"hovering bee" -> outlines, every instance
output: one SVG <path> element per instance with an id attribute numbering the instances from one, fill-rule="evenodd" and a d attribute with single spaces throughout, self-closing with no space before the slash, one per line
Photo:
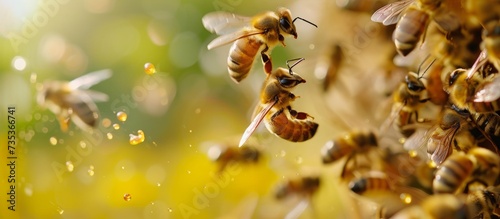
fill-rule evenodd
<path id="1" fill-rule="evenodd" d="M 468 78 L 467 69 L 456 69 L 446 77 L 446 90 L 449 94 L 450 101 L 460 109 L 464 109 L 469 111 L 472 113 L 478 112 L 482 113 L 487 112 L 494 112 L 500 110 L 500 77 L 497 77 L 497 74 L 491 74 L 484 78 L 477 74 L 472 74 L 470 78 Z"/>
<path id="2" fill-rule="evenodd" d="M 270 54 L 272 49 L 280 42 L 284 47 L 285 36 L 292 36 L 296 38 L 298 37 L 294 23 L 297 18 L 317 27 L 316 25 L 302 18 L 298 17 L 292 20 L 291 13 L 287 8 L 280 8 L 275 12 L 270 11 L 251 17 L 246 17 L 226 12 L 221 11 L 209 13 L 202 18 L 203 25 L 208 31 L 213 32 L 221 36 L 210 42 L 207 46 L 208 50 L 234 42 L 230 50 L 227 61 L 229 74 L 233 80 L 237 83 L 246 78 L 253 64 L 256 55 L 260 50 L 265 73 L 270 74 L 272 70 L 272 64 Z"/>
<path id="3" fill-rule="evenodd" d="M 261 91 L 260 102 L 257 106 L 254 112 L 253 120 L 244 133 L 240 141 L 239 146 L 241 147 L 251 135 L 263 120 L 268 130 L 279 137 L 294 142 L 300 142 L 308 140 L 314 136 L 318 128 L 318 124 L 312 121 L 312 117 L 306 113 L 293 110 L 289 103 L 298 97 L 289 91 L 299 84 L 307 82 L 301 77 L 292 71 L 293 67 L 304 59 L 302 58 L 291 66 L 287 62 L 288 69 L 283 68 L 279 68 L 270 74 L 268 74 Z"/>
<path id="4" fill-rule="evenodd" d="M 321 179 L 318 175 L 312 174 L 287 179 L 286 181 L 282 182 L 277 186 L 275 190 L 274 195 L 277 200 L 283 200 L 294 196 L 300 199 L 300 202 L 289 212 L 287 214 L 284 218 L 297 218 L 309 205 L 311 201 L 312 196 L 316 193 L 320 186 L 321 182 Z"/>
<path id="5" fill-rule="evenodd" d="M 242 147 L 238 147 L 218 144 L 216 144 L 211 146 L 208 150 L 208 155 L 211 160 L 219 164 L 219 173 L 221 173 L 229 163 L 233 162 L 248 163 L 257 163 L 261 158 L 262 154 L 260 150 L 254 146 L 246 145 Z"/>
<path id="6" fill-rule="evenodd" d="M 331 48 L 328 55 L 322 61 L 318 62 L 315 70 L 315 74 L 318 79 L 322 80 L 322 85 L 323 91 L 327 91 L 329 89 L 330 85 L 336 82 L 338 78 L 342 63 L 344 62 L 345 56 L 341 46 L 335 42 Z"/>
<path id="7" fill-rule="evenodd" d="M 357 154 L 366 154 L 370 149 L 378 147 L 378 142 L 376 137 L 373 132 L 367 132 L 353 131 L 345 135 L 329 141 L 322 147 L 321 152 L 322 160 L 324 164 L 332 163 L 346 156 L 348 157 L 344 165 L 341 173 L 341 177 L 344 178 L 346 173 L 346 169 L 350 160 Z"/>
<path id="8" fill-rule="evenodd" d="M 90 130 L 97 125 L 98 115 L 98 109 L 95 102 L 103 102 L 108 100 L 108 96 L 103 93 L 89 90 L 87 89 L 98 83 L 111 77 L 111 70 L 105 69 L 84 75 L 69 82 L 65 81 L 47 81 L 42 84 L 41 89 L 38 90 L 37 99 L 38 104 L 43 107 L 48 109 L 55 114 L 60 124 L 60 128 L 65 133 L 68 129 L 70 119 L 82 130 Z"/>
<path id="9" fill-rule="evenodd" d="M 416 150 L 424 145 L 427 149 L 427 152 L 434 163 L 439 166 L 448 156 L 450 156 L 454 148 L 461 150 L 465 150 L 473 146 L 475 142 L 474 138 L 470 134 L 468 130 L 467 119 L 470 114 L 466 111 L 461 111 L 452 107 L 445 107 L 441 114 L 438 122 L 427 130 L 419 130 L 407 139 L 404 144 L 405 149 L 410 150 Z M 457 136 L 461 136 L 460 141 L 457 140 Z"/>
<path id="10" fill-rule="evenodd" d="M 393 39 L 396 47 L 399 53 L 404 56 L 408 55 L 416 46 L 421 41 L 425 41 L 425 36 L 430 20 L 434 20 L 444 31 L 449 32 L 459 27 L 458 19 L 456 17 L 452 12 L 447 11 L 442 0 L 403 0 L 388 4 L 374 12 L 371 18 L 372 21 L 381 23 L 387 26 L 392 24 L 397 23 L 396 29 L 394 30 Z"/>

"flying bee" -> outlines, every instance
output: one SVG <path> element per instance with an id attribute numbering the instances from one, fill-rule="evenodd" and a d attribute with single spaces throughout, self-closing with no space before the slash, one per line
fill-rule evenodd
<path id="1" fill-rule="evenodd" d="M 449 95 L 450 101 L 460 109 L 465 109 L 472 113 L 496 112 L 500 110 L 500 77 L 497 77 L 497 74 L 490 74 L 484 78 L 479 74 L 472 74 L 471 77 L 467 74 L 468 70 L 464 69 L 456 69 L 447 76 L 445 82 L 445 88 Z"/>
<path id="2" fill-rule="evenodd" d="M 392 24 L 397 23 L 396 29 L 394 31 L 393 38 L 396 48 L 401 55 L 406 56 L 413 50 L 420 41 L 424 42 L 427 29 L 431 19 L 435 21 L 442 30 L 449 32 L 459 27 L 458 19 L 456 17 L 452 12 L 448 12 L 444 6 L 443 8 L 443 0 L 402 0 L 388 4 L 377 10 L 371 17 L 372 21 L 381 23 L 387 26 Z"/>
<path id="3" fill-rule="evenodd" d="M 302 18 L 298 17 L 292 20 L 291 12 L 285 8 L 279 8 L 276 12 L 270 11 L 251 17 L 246 17 L 226 12 L 221 11 L 209 13 L 202 18 L 203 25 L 208 31 L 213 32 L 221 36 L 210 42 L 207 46 L 208 50 L 234 42 L 229 52 L 229 55 L 227 60 L 228 70 L 231 78 L 237 83 L 246 78 L 253 64 L 256 55 L 260 50 L 265 73 L 270 74 L 273 69 L 270 54 L 272 49 L 280 42 L 284 47 L 285 36 L 292 36 L 296 38 L 298 37 L 294 23 L 297 18 L 317 27 L 316 25 Z"/>
<path id="4" fill-rule="evenodd" d="M 310 204 L 312 196 L 316 193 L 319 188 L 321 183 L 321 179 L 318 175 L 314 174 L 310 174 L 297 177 L 290 178 L 285 181 L 278 184 L 275 190 L 274 195 L 276 199 L 282 201 L 282 200 L 291 198 L 293 196 L 300 199 L 299 203 L 289 212 L 287 214 L 285 218 L 297 218 Z"/>
<path id="5" fill-rule="evenodd" d="M 223 172 L 227 165 L 233 162 L 244 163 L 257 163 L 261 159 L 262 155 L 261 151 L 256 147 L 248 145 L 241 147 L 236 147 L 236 145 L 232 146 L 226 145 L 216 144 L 211 146 L 208 150 L 208 157 L 213 161 L 219 164 L 219 173 Z"/>
<path id="6" fill-rule="evenodd" d="M 98 109 L 95 102 L 103 102 L 108 100 L 107 94 L 87 89 L 106 79 L 110 78 L 112 74 L 110 70 L 106 69 L 86 74 L 71 81 L 47 81 L 42 84 L 41 89 L 38 90 L 37 99 L 38 104 L 43 107 L 48 109 L 55 114 L 60 124 L 60 128 L 64 133 L 68 130 L 70 119 L 82 130 L 90 130 L 97 125 L 98 115 Z"/>
<path id="7" fill-rule="evenodd" d="M 279 68 L 270 74 L 268 74 L 261 91 L 260 102 L 256 107 L 252 122 L 245 131 L 240 141 L 239 146 L 241 147 L 247 140 L 255 130 L 259 124 L 263 121 L 267 129 L 272 133 L 283 139 L 294 142 L 300 142 L 308 140 L 314 136 L 318 128 L 318 124 L 312 121 L 313 117 L 303 112 L 298 112 L 290 107 L 290 102 L 298 97 L 289 91 L 299 84 L 307 82 L 301 77 L 292 71 L 293 67 L 304 59 L 302 58 L 291 66 L 287 62 L 288 69 L 283 68 Z"/>
<path id="8" fill-rule="evenodd" d="M 315 74 L 318 79 L 322 80 L 322 85 L 323 91 L 327 91 L 332 84 L 336 82 L 339 76 L 339 71 L 343 62 L 345 61 L 345 54 L 340 44 L 334 43 L 331 48 L 328 54 L 324 57 L 325 58 L 318 63 L 315 70 Z"/>
<path id="9" fill-rule="evenodd" d="M 341 173 L 341 177 L 345 179 L 346 171 L 347 167 L 350 160 L 357 154 L 365 154 L 373 148 L 378 147 L 378 142 L 375 134 L 371 132 L 351 131 L 351 132 L 345 135 L 329 141 L 322 147 L 321 152 L 322 160 L 324 164 L 332 163 L 342 158 L 347 156 L 347 159 L 344 165 Z"/>

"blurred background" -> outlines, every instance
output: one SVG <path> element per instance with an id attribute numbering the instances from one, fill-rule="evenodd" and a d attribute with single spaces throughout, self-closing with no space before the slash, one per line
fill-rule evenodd
<path id="1" fill-rule="evenodd" d="M 275 200 L 273 193 L 277 184 L 289 177 L 312 173 L 322 178 L 319 190 L 312 197 L 304 212 L 295 216 L 302 218 L 328 217 L 333 218 L 358 218 L 376 215 L 378 206 L 347 193 L 346 184 L 338 179 L 341 163 L 325 166 L 321 164 L 320 150 L 327 141 L 354 127 L 376 127 L 380 122 L 370 107 L 377 105 L 390 87 L 378 82 L 378 72 L 394 49 L 389 35 L 382 25 L 370 22 L 370 14 L 378 1 L 369 1 L 363 12 L 340 10 L 339 6 L 350 1 L 319 1 L 177 0 L 118 1 L 114 0 L 32 0 L 14 1 L 0 0 L 0 108 L 6 116 L 9 105 L 15 107 L 16 129 L 16 212 L 9 211 L 3 203 L 0 218 L 282 218 L 298 206 L 304 197 L 282 201 Z M 292 91 L 299 97 L 292 105 L 296 110 L 306 112 L 320 124 L 316 137 L 302 143 L 291 143 L 272 135 L 263 126 L 258 128 L 251 141 L 263 151 L 263 158 L 256 164 L 236 164 L 223 172 L 223 178 L 217 175 L 219 166 L 207 157 L 208 147 L 223 142 L 235 146 L 250 121 L 265 76 L 260 61 L 256 62 L 248 78 L 237 85 L 227 76 L 226 61 L 230 45 L 208 51 L 206 45 L 217 36 L 205 30 L 200 19 L 211 11 L 227 11 L 246 16 L 253 16 L 262 12 L 275 10 L 281 6 L 289 8 L 293 17 L 298 16 L 316 24 L 318 29 L 302 21 L 295 22 L 299 38 L 285 38 L 286 48 L 279 45 L 272 51 L 273 67 L 285 67 L 285 60 L 301 57 L 306 59 L 293 69 L 307 81 Z M 113 76 L 90 88 L 109 95 L 108 101 L 97 103 L 100 117 L 98 127 L 92 132 L 81 130 L 71 122 L 67 132 L 62 132 L 55 114 L 36 103 L 37 89 L 47 80 L 70 81 L 86 73 L 109 68 Z M 349 95 L 325 93 L 322 89 L 322 76 L 315 68 L 334 44 L 341 44 L 345 52 L 347 79 Z M 4 204 L 9 186 L 6 179 L 9 168 L 2 164 L 0 186 Z M 144 134 L 144 142 L 131 144 L 130 135 L 138 135 L 140 129 Z M 7 158 L 6 141 L 2 141 L 1 158 Z M 0 124 L 6 127 L 7 117 L 1 116 Z M 0 138 L 7 139 L 7 131 L 1 131 Z"/>

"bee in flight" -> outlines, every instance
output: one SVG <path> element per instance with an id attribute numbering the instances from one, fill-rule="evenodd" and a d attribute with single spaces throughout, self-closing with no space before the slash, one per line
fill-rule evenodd
<path id="1" fill-rule="evenodd" d="M 294 142 L 300 142 L 308 140 L 314 136 L 318 128 L 318 124 L 312 121 L 313 117 L 303 112 L 298 112 L 290 107 L 290 102 L 298 97 L 289 91 L 299 84 L 307 82 L 301 77 L 292 71 L 293 67 L 304 59 L 300 59 L 288 60 L 287 62 L 288 69 L 283 68 L 279 68 L 270 74 L 268 74 L 261 91 L 260 102 L 257 106 L 254 112 L 253 120 L 244 133 L 239 144 L 240 148 L 244 144 L 262 121 L 264 121 L 265 125 L 269 131 L 281 138 Z M 288 62 L 298 60 L 291 67 Z"/>
<path id="2" fill-rule="evenodd" d="M 404 56 L 408 55 L 416 46 L 420 41 L 424 42 L 426 32 L 431 18 L 437 23 L 440 28 L 447 32 L 457 29 L 459 25 L 457 16 L 445 9 L 443 0 L 400 0 L 386 5 L 374 12 L 371 18 L 372 21 L 381 23 L 385 25 L 397 24 L 393 34 L 393 39 L 396 47 L 399 53 Z"/>
<path id="3" fill-rule="evenodd" d="M 237 147 L 232 145 L 220 144 L 215 144 L 210 147 L 207 154 L 211 160 L 219 164 L 219 168 L 218 172 L 221 173 L 225 170 L 226 166 L 232 163 L 254 163 L 254 164 L 258 163 L 262 156 L 262 152 L 258 148 L 254 146 L 246 145 L 242 147 Z"/>
<path id="4" fill-rule="evenodd" d="M 285 36 L 292 36 L 296 38 L 298 37 L 294 23 L 297 18 L 317 27 L 316 25 L 302 18 L 298 17 L 292 20 L 291 12 L 288 9 L 281 7 L 276 12 L 270 11 L 251 17 L 246 17 L 226 12 L 221 11 L 209 13 L 202 18 L 203 25 L 209 31 L 221 35 L 209 43 L 207 47 L 209 50 L 224 45 L 234 42 L 229 52 L 227 61 L 228 69 L 231 78 L 237 83 L 246 78 L 253 64 L 256 55 L 260 51 L 265 73 L 270 74 L 273 69 L 270 54 L 271 50 L 280 42 L 284 47 Z"/>
<path id="5" fill-rule="evenodd" d="M 95 102 L 104 102 L 108 100 L 108 96 L 103 93 L 89 90 L 87 89 L 102 81 L 111 77 L 112 73 L 109 69 L 106 69 L 86 74 L 69 82 L 65 81 L 47 81 L 42 84 L 41 89 L 38 90 L 37 101 L 40 106 L 47 108 L 56 115 L 59 122 L 61 130 L 65 133 L 68 129 L 70 119 L 82 130 L 90 130 L 97 125 L 98 115 L 98 109 Z"/>

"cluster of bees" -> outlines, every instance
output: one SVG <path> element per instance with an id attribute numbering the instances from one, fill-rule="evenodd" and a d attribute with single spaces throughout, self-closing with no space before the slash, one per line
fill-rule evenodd
<path id="1" fill-rule="evenodd" d="M 391 106 L 380 126 L 371 130 L 353 130 L 326 143 L 318 154 L 325 165 L 345 159 L 340 178 L 348 182 L 349 189 L 359 195 L 378 190 L 388 190 L 400 194 L 402 206 L 381 206 L 381 217 L 402 218 L 496 218 L 500 216 L 500 152 L 500 80 L 497 76 L 500 65 L 500 0 L 432 0 L 366 1 L 337 1 L 340 8 L 371 14 L 371 20 L 387 26 L 395 25 L 392 36 L 396 57 L 407 63 L 396 67 L 405 69 L 406 75 L 389 96 Z M 207 45 L 209 49 L 232 43 L 227 62 L 230 77 L 237 83 L 247 76 L 259 51 L 266 77 L 261 91 L 260 100 L 252 116 L 253 120 L 243 135 L 238 147 L 234 146 L 219 146 L 220 153 L 211 159 L 224 165 L 230 162 L 257 162 L 261 152 L 245 143 L 262 121 L 270 132 L 283 139 L 294 142 L 307 141 L 315 135 L 318 125 L 309 114 L 292 109 L 290 103 L 297 97 L 289 90 L 306 81 L 291 69 L 303 59 L 294 59 L 287 61 L 287 67 L 273 70 L 270 52 L 279 43 L 283 44 L 286 36 L 298 37 L 290 11 L 283 7 L 274 12 L 268 12 L 249 18 L 225 12 L 208 13 L 202 20 L 206 29 L 220 36 Z M 275 193 L 276 198 L 282 198 L 289 194 L 299 194 L 309 197 L 315 194 L 320 185 L 320 176 L 306 176 L 284 182 Z M 337 45 L 331 55 L 331 64 L 323 83 L 323 90 L 336 89 L 332 84 L 336 82 L 343 57 L 341 47 Z M 316 25 L 302 18 L 297 18 L 311 24 Z"/>

